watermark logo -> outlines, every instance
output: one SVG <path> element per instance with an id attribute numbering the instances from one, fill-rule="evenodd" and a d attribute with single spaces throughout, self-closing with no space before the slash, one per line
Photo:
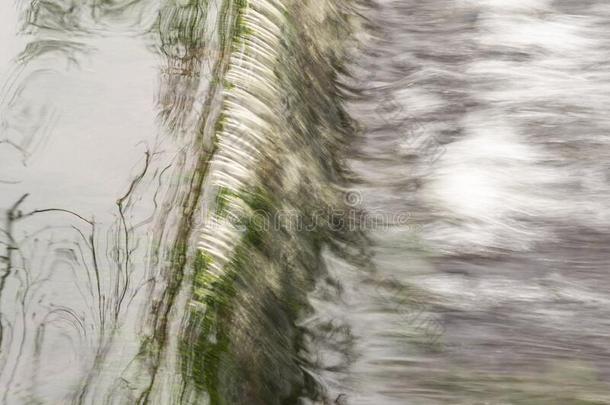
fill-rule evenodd
<path id="1" fill-rule="evenodd" d="M 361 193 L 354 191 L 347 191 L 344 196 L 344 203 L 350 207 L 356 207 L 360 206 L 363 200 L 362 195 Z"/>

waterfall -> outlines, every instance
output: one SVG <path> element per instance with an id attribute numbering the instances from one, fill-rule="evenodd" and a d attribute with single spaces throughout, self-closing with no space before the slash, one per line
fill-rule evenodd
<path id="1" fill-rule="evenodd" d="M 42 54 L 53 54 L 52 67 L 62 74 L 59 61 L 71 61 L 76 68 L 98 58 L 103 49 L 112 54 L 112 38 L 128 37 L 152 51 L 160 72 L 156 94 L 158 135 L 144 137 L 144 158 L 131 173 L 131 180 L 101 194 L 115 204 L 113 221 L 106 222 L 86 205 L 78 210 L 67 201 L 47 212 L 74 216 L 84 240 L 73 242 L 89 256 L 72 260 L 80 291 L 88 291 L 84 303 L 68 299 L 64 305 L 91 337 L 79 345 L 83 357 L 65 385 L 50 377 L 42 386 L 27 380 L 32 362 L 29 356 L 14 360 L 2 376 L 3 386 L 11 389 L 6 400 L 30 397 L 40 401 L 52 391 L 58 400 L 79 403 L 170 403 L 255 404 L 292 403 L 300 398 L 321 398 L 322 390 L 310 373 L 304 331 L 298 321 L 311 312 L 306 295 L 325 271 L 320 252 L 324 246 L 354 261 L 363 247 L 360 231 L 343 226 L 342 214 L 354 210 L 345 198 L 347 173 L 341 160 L 355 129 L 342 106 L 346 91 L 338 82 L 346 50 L 354 44 L 352 33 L 361 22 L 353 2 L 265 0 L 126 2 L 80 1 L 31 2 L 18 8 L 29 43 L 23 57 L 14 63 L 22 69 L 39 62 Z M 36 358 L 47 354 L 27 345 L 59 344 L 63 328 L 33 337 L 47 326 L 47 321 L 24 328 L 22 350 Z M 22 232 L 18 209 L 27 211 L 31 197 L 25 197 L 12 210 L 10 234 Z M 37 277 L 41 270 L 8 264 L 6 278 L 21 273 Z M 45 207 L 33 210 L 34 227 L 46 225 L 40 213 Z M 15 337 L 3 341 L 13 354 Z M 80 313 L 84 307 L 94 312 L 95 318 Z M 59 288 L 52 277 L 47 283 L 49 289 Z M 23 312 L 35 311 L 35 304 L 26 304 Z M 8 82 L 27 82 L 13 75 Z M 66 241 L 81 237 L 67 232 Z M 53 124 L 42 123 L 47 130 L 54 131 Z M 153 213 L 146 220 L 143 208 Z M 112 238 L 103 241 L 104 231 Z"/>

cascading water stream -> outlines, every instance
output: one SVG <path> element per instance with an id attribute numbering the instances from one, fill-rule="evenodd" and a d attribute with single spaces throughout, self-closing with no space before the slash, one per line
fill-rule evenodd
<path id="1" fill-rule="evenodd" d="M 24 0 L 0 3 L 0 404 L 352 404 L 610 404 L 608 335 L 608 238 L 607 111 L 610 83 L 607 59 L 610 9 L 603 1 L 395 0 Z"/>
<path id="2" fill-rule="evenodd" d="M 343 51 L 356 21 L 349 2 L 227 1 L 96 2 L 86 0 L 25 3 L 6 7 L 22 26 L 26 48 L 9 66 L 2 108 L 11 160 L 2 173 L 7 190 L 1 203 L 8 207 L 2 241 L 6 251 L 2 276 L 2 350 L 0 379 L 5 403 L 156 403 L 273 404 L 319 397 L 320 389 L 307 373 L 302 341 L 304 331 L 294 324 L 308 309 L 305 295 L 322 271 L 319 258 L 321 246 L 331 246 L 336 252 L 358 249 L 359 234 L 333 226 L 332 213 L 342 209 L 344 175 L 339 156 L 352 132 L 349 119 L 342 109 L 336 78 Z M 153 99 L 151 66 L 161 66 L 155 108 L 133 103 Z"/>
<path id="3" fill-rule="evenodd" d="M 547 1 L 431 1 L 419 2 L 382 0 L 366 14 L 371 28 L 359 52 L 349 58 L 347 82 L 362 93 L 348 102 L 348 111 L 362 131 L 348 153 L 359 208 L 378 221 L 364 220 L 370 240 L 371 265 L 368 272 L 328 254 L 329 280 L 321 280 L 310 298 L 315 311 L 306 324 L 316 332 L 311 351 L 329 397 L 351 404 L 601 404 L 610 402 L 607 386 L 610 358 L 605 342 L 610 334 L 608 319 L 608 190 L 607 108 L 610 84 L 606 59 L 610 10 L 605 2 Z"/>

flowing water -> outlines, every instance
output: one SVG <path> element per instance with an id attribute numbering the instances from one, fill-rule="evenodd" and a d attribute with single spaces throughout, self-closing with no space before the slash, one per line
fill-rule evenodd
<path id="1" fill-rule="evenodd" d="M 323 378 L 332 381 L 333 396 L 344 394 L 348 404 L 423 404 L 608 403 L 610 370 L 608 270 L 609 212 L 608 145 L 610 85 L 607 59 L 610 9 L 604 2 L 537 1 L 505 2 L 493 1 L 381 1 L 368 15 L 374 28 L 353 64 L 354 84 L 362 89 L 363 95 L 349 105 L 349 111 L 364 128 L 349 154 L 350 166 L 359 179 L 356 189 L 368 214 L 391 219 L 399 212 L 410 215 L 406 224 L 384 223 L 371 230 L 372 271 L 368 275 L 329 256 L 329 265 L 335 284 L 341 286 L 331 302 L 315 297 L 320 318 L 348 331 L 350 346 L 338 351 L 323 345 Z"/>
<path id="2" fill-rule="evenodd" d="M 0 404 L 114 403 L 123 404 L 603 404 L 610 403 L 610 279 L 608 274 L 610 231 L 609 121 L 610 87 L 610 6 L 601 0 L 378 0 L 370 3 L 347 0 L 7 0 L 0 5 Z"/>

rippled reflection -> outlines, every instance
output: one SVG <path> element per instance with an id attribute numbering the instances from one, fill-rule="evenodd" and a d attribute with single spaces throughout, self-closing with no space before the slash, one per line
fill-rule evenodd
<path id="1" fill-rule="evenodd" d="M 5 212 L 2 224 L 1 333 L 0 377 L 4 403 L 96 402 L 115 394 L 116 400 L 127 401 L 129 396 L 117 389 L 117 384 L 134 384 L 126 373 L 140 348 L 151 305 L 168 286 L 165 274 L 172 271 L 175 239 L 183 238 L 181 203 L 191 191 L 184 182 L 193 155 L 184 156 L 194 140 L 178 141 L 156 122 L 158 108 L 154 104 L 160 56 L 155 50 L 155 34 L 152 29 L 158 8 L 138 2 L 37 2 L 12 12 L 13 17 L 21 16 L 19 21 L 6 21 L 16 27 L 22 25 L 27 41 L 22 52 L 9 55 L 14 61 L 2 60 L 5 69 L 0 114 L 2 125 L 2 185 L 1 202 Z"/>

